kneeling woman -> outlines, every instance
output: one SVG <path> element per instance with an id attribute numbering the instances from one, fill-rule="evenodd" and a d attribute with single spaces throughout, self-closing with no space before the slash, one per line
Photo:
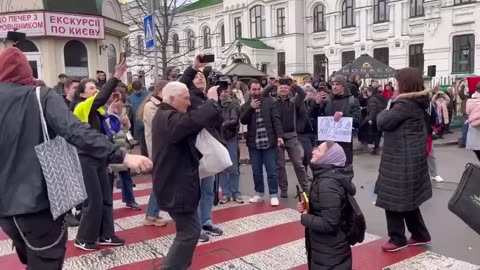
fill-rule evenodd
<path id="1" fill-rule="evenodd" d="M 108 161 L 94 159 L 79 150 L 79 157 L 81 164 L 88 198 L 82 211 L 82 216 L 76 239 L 74 245 L 78 248 L 85 250 L 95 250 L 99 249 L 98 240 L 100 245 L 118 246 L 124 244 L 124 240 L 120 239 L 115 236 L 113 211 L 113 184 L 109 179 L 107 171 Z M 83 122 L 89 123 L 91 127 L 95 129 L 100 133 L 106 136 L 108 129 L 104 128 L 106 113 L 102 107 L 106 104 L 117 85 L 121 77 L 126 70 L 126 64 L 123 62 L 116 67 L 116 71 L 113 78 L 109 79 L 102 89 L 98 91 L 94 80 L 87 80 L 81 83 L 76 91 L 74 102 L 71 104 L 74 114 Z"/>
<path id="2" fill-rule="evenodd" d="M 302 203 L 299 203 L 297 208 L 302 213 L 301 222 L 306 228 L 305 235 L 309 270 L 352 270 L 352 257 L 351 248 L 346 238 L 346 235 L 342 228 L 345 222 L 342 215 L 342 210 L 347 202 L 347 195 L 355 195 L 356 191 L 355 187 L 352 182 L 353 176 L 353 169 L 352 165 L 345 166 L 346 160 L 346 156 L 341 146 L 333 142 L 324 142 L 312 152 L 311 166 L 314 178 L 309 193 L 309 209 L 308 214 L 305 210 Z"/>

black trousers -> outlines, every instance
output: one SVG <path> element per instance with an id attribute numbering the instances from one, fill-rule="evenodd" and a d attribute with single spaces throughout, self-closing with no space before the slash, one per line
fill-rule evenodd
<path id="1" fill-rule="evenodd" d="M 431 238 L 427 228 L 426 227 L 422 216 L 419 208 L 415 209 L 415 210 L 407 212 L 394 212 L 386 210 L 386 216 L 387 222 L 388 234 L 390 238 L 390 242 L 398 246 L 403 246 L 407 244 L 407 239 L 405 235 L 405 223 L 411 235 L 411 239 L 418 241 L 423 241 L 427 242 L 431 240 Z"/>
<path id="2" fill-rule="evenodd" d="M 113 183 L 107 172 L 107 164 L 85 156 L 79 155 L 88 198 L 85 202 L 82 212 L 82 216 L 76 239 L 82 242 L 95 243 L 99 237 L 109 238 L 114 236 L 113 197 Z"/>
<path id="3" fill-rule="evenodd" d="M 0 225 L 3 231 L 11 238 L 16 249 L 17 254 L 21 262 L 27 266 L 27 270 L 61 270 L 63 265 L 66 248 L 66 244 L 68 236 L 68 229 L 65 227 L 65 232 L 59 243 L 51 248 L 45 250 L 39 251 L 32 250 L 27 246 L 14 222 L 13 217 L 0 219 Z M 49 210 L 36 213 L 16 216 L 17 223 L 22 233 L 33 248 L 41 248 L 53 244 L 60 237 L 64 223 L 64 216 L 59 217 L 54 221 Z"/>
<path id="4" fill-rule="evenodd" d="M 189 268 L 192 263 L 192 258 L 200 236 L 201 230 L 198 211 L 187 213 L 181 213 L 169 212 L 170 215 L 175 223 L 176 229 L 176 236 L 164 260 L 162 267 L 163 270 L 185 270 Z"/>
<path id="5" fill-rule="evenodd" d="M 316 143 L 318 134 L 305 133 L 307 134 L 298 134 L 298 139 L 302 146 L 304 150 L 304 154 L 302 162 L 306 170 L 307 171 L 308 171 L 308 167 L 310 163 L 310 161 L 312 157 L 312 152 L 315 146 L 315 141 Z"/>

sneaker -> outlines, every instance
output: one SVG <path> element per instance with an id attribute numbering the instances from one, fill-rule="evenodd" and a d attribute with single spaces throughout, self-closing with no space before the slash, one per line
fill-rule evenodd
<path id="1" fill-rule="evenodd" d="M 122 246 L 125 244 L 125 240 L 121 239 L 116 236 L 114 236 L 110 238 L 100 238 L 99 243 L 99 245 L 104 246 Z"/>
<path id="2" fill-rule="evenodd" d="M 252 203 L 257 203 L 262 202 L 264 201 L 263 197 L 261 197 L 257 195 L 253 196 L 255 197 L 250 198 L 249 202 Z"/>
<path id="3" fill-rule="evenodd" d="M 126 206 L 126 207 L 131 209 L 133 210 L 140 211 L 141 209 L 139 205 L 135 202 L 131 203 L 127 203 Z"/>
<path id="4" fill-rule="evenodd" d="M 281 197 L 284 198 L 288 198 L 288 194 L 287 191 L 281 191 Z"/>
<path id="5" fill-rule="evenodd" d="M 422 246 L 431 244 L 431 241 L 417 241 L 411 238 L 410 238 L 407 243 L 409 247 L 410 246 Z"/>
<path id="6" fill-rule="evenodd" d="M 240 197 L 242 196 L 236 196 L 238 197 L 234 197 L 233 200 L 235 202 L 239 204 L 244 204 L 244 200 Z"/>
<path id="7" fill-rule="evenodd" d="M 407 244 L 403 246 L 398 246 L 390 242 L 388 242 L 381 247 L 384 252 L 396 252 L 409 246 Z"/>
<path id="8" fill-rule="evenodd" d="M 147 216 L 144 222 L 144 226 L 149 226 L 164 227 L 166 226 L 168 222 L 162 218 L 160 217 L 153 217 Z"/>
<path id="9" fill-rule="evenodd" d="M 78 227 L 80 225 L 80 221 L 76 219 L 74 215 L 70 213 L 68 213 L 65 217 L 65 221 L 68 227 Z"/>
<path id="10" fill-rule="evenodd" d="M 440 182 L 438 183 L 443 182 L 444 182 L 444 179 L 442 177 L 438 176 L 434 177 L 431 179 L 436 182 Z"/>
<path id="11" fill-rule="evenodd" d="M 210 239 L 208 235 L 203 231 L 202 230 L 199 240 L 199 242 L 208 242 Z"/>
<path id="12" fill-rule="evenodd" d="M 204 225 L 202 228 L 204 232 L 212 236 L 219 236 L 223 235 L 223 230 L 222 230 L 218 227 L 214 225 Z"/>
<path id="13" fill-rule="evenodd" d="M 86 251 L 90 251 L 99 250 L 100 248 L 100 246 L 98 244 L 94 243 L 90 243 L 82 242 L 78 240 L 75 240 L 74 242 L 74 246 L 78 248 Z"/>
<path id="14" fill-rule="evenodd" d="M 279 201 L 278 198 L 274 197 L 276 198 L 271 198 L 270 201 L 271 206 L 277 206 L 279 205 Z"/>
<path id="15" fill-rule="evenodd" d="M 219 202 L 221 204 L 226 204 L 232 200 L 228 197 L 226 197 L 222 198 Z"/>

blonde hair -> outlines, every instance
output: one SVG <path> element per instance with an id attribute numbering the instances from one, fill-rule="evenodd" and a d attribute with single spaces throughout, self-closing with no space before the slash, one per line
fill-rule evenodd
<path id="1" fill-rule="evenodd" d="M 154 85 L 154 89 L 141 104 L 137 112 L 137 118 L 143 121 L 144 119 L 143 115 L 144 113 L 144 108 L 147 102 L 148 103 L 151 99 L 153 97 L 162 98 L 162 93 L 163 89 L 168 83 L 168 81 L 164 80 L 160 80 Z"/>

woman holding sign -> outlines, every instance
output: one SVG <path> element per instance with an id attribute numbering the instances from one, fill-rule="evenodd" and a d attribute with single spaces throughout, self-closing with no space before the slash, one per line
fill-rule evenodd
<path id="1" fill-rule="evenodd" d="M 422 74 L 416 69 L 412 68 L 406 68 L 397 71 L 396 75 L 398 95 L 383 112 L 377 116 L 377 126 L 379 130 L 384 132 L 384 145 L 378 178 L 375 189 L 377 195 L 376 206 L 385 209 L 387 222 L 388 233 L 390 240 L 381 248 L 386 252 L 394 252 L 409 246 L 425 245 L 430 243 L 431 237 L 424 223 L 419 207 L 432 197 L 432 188 L 428 171 L 427 158 L 427 130 L 426 125 L 428 117 L 426 110 L 429 105 L 429 90 L 424 90 Z M 407 241 L 405 234 L 405 223 L 411 233 L 411 238 Z"/>

